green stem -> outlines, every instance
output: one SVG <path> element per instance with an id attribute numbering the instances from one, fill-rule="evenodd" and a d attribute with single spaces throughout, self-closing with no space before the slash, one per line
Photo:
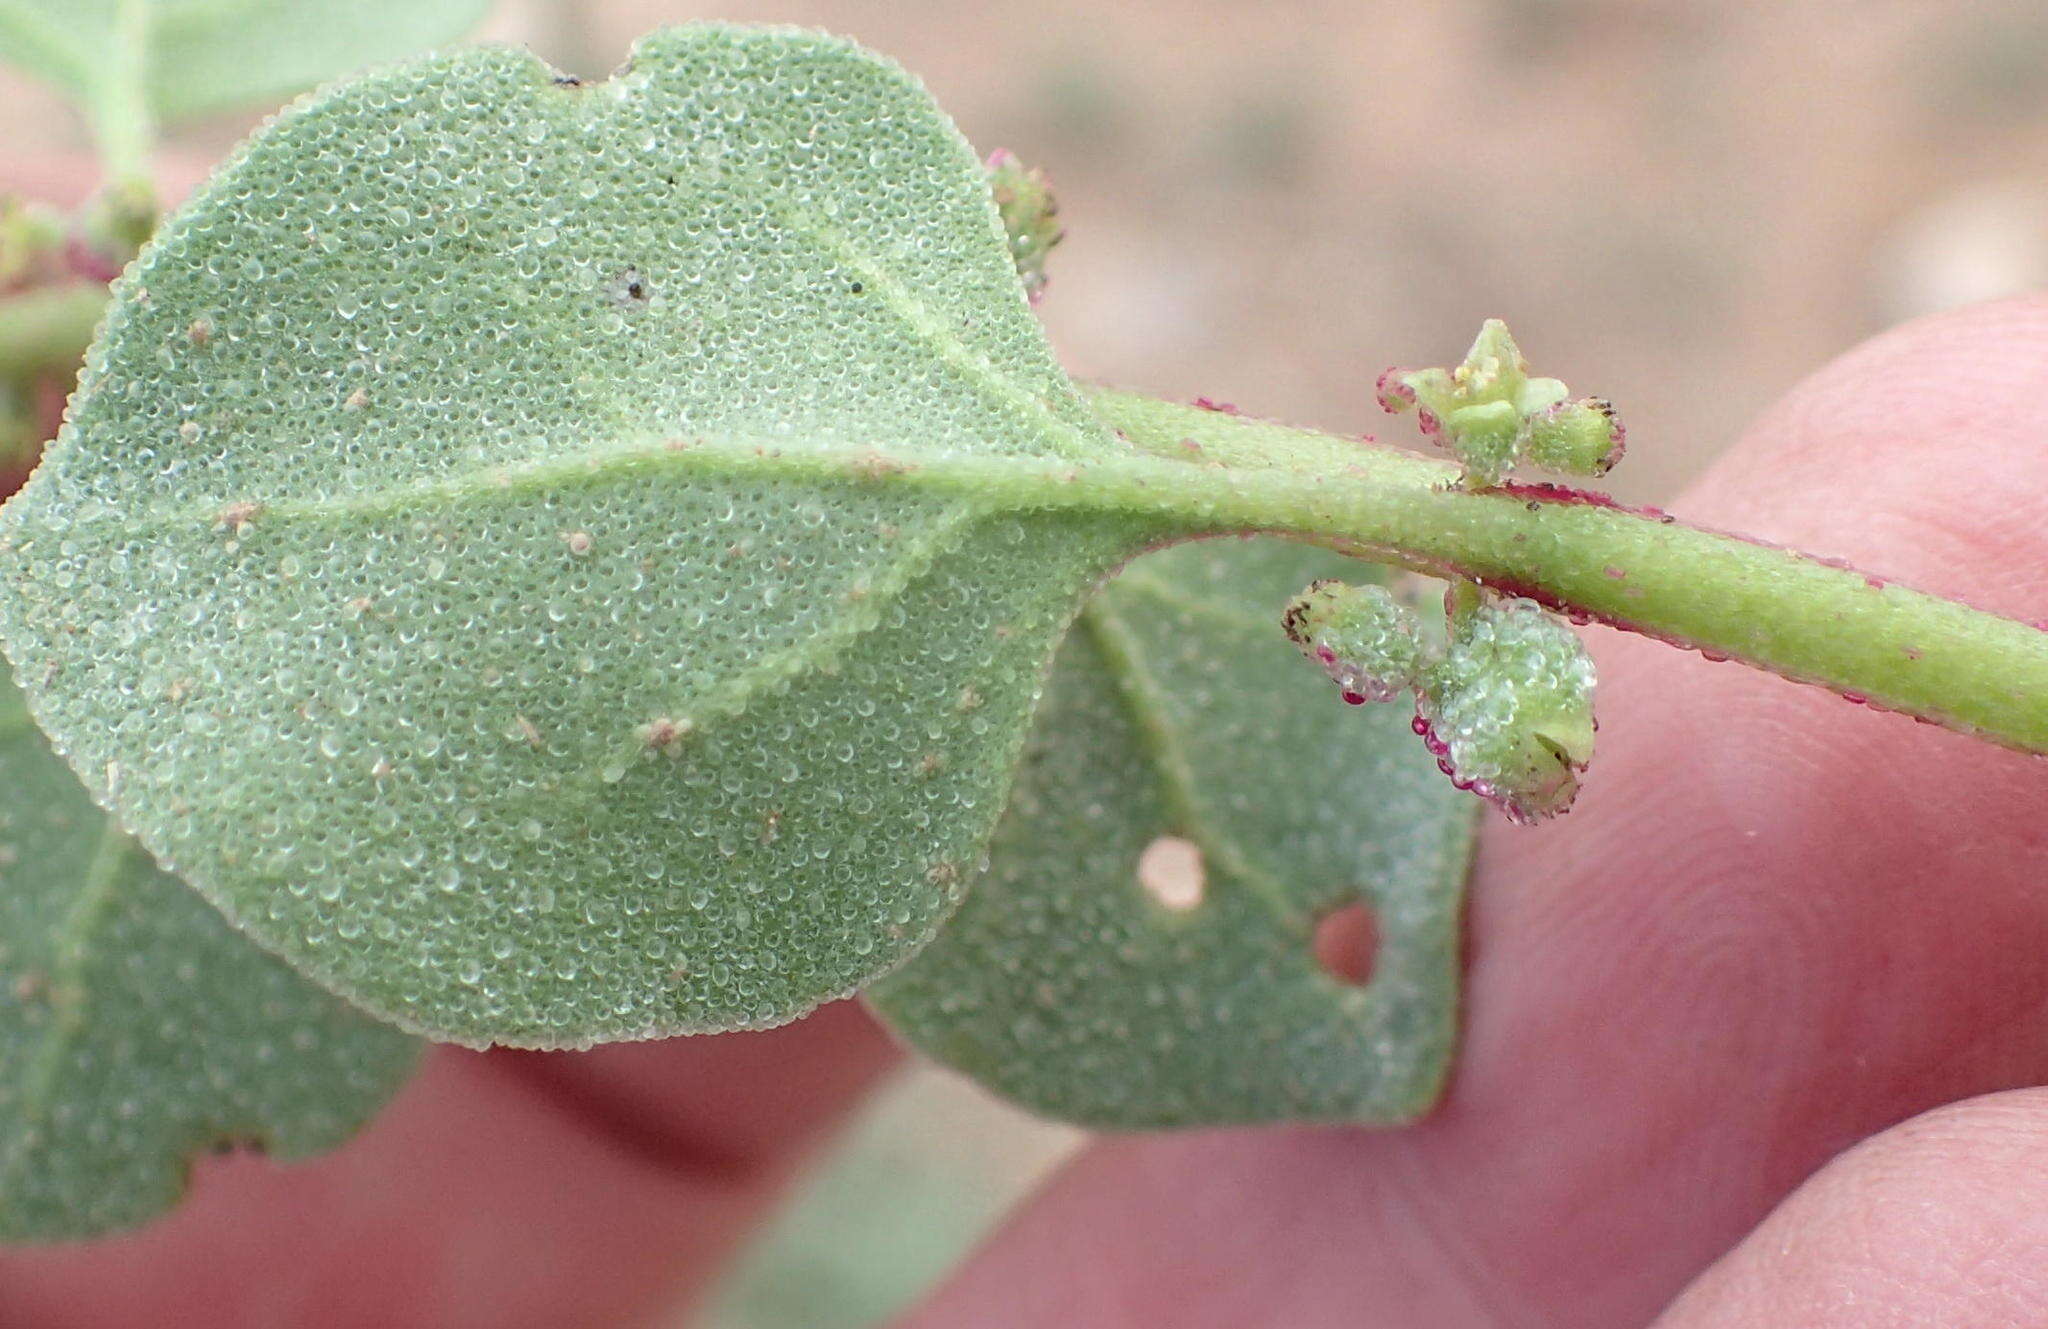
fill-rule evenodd
<path id="1" fill-rule="evenodd" d="M 107 42 L 88 41 L 92 29 L 77 30 L 65 19 L 30 8 L 0 4 L 0 41 L 15 64 L 41 74 L 77 101 L 86 116 L 100 154 L 104 177 L 113 182 L 146 179 L 154 125 L 146 88 L 152 0 L 116 0 Z"/>
<path id="2" fill-rule="evenodd" d="M 110 295 L 105 284 L 77 283 L 68 285 L 36 288 L 0 299 L 0 379 L 22 380 L 47 373 L 75 371 L 107 306 Z"/>
<path id="3" fill-rule="evenodd" d="M 2027 751 L 2048 753 L 2048 632 L 1783 549 L 1685 525 L 1661 514 L 1624 509 L 1569 491 L 1465 491 L 1447 487 L 1457 468 L 1388 449 L 1121 393 L 1096 392 L 1095 408 L 1139 450 L 1199 463 L 1169 485 L 1125 476 L 1122 468 L 1087 468 L 1077 482 L 1124 508 L 1149 506 L 1184 516 L 1193 508 L 1213 531 L 1256 530 L 1297 536 L 1439 576 L 1463 576 L 1580 616 L 1702 650 Z"/>
<path id="4" fill-rule="evenodd" d="M 148 104 L 148 57 L 150 41 L 150 0 L 117 0 L 110 41 L 100 57 L 102 66 L 92 84 L 90 114 L 106 180 L 118 184 L 147 179 L 149 153 L 154 134 L 154 119 Z"/>
<path id="5" fill-rule="evenodd" d="M 267 504 L 270 518 L 354 523 L 380 514 L 634 481 L 685 483 L 704 476 L 868 484 L 971 502 L 979 511 L 1089 511 L 1151 529 L 1160 542 L 1234 534 L 1276 533 L 1447 578 L 1462 577 L 1572 614 L 1699 649 L 2026 751 L 2048 754 L 2048 632 L 1789 550 L 1686 525 L 1660 513 L 1619 508 L 1593 495 L 1541 488 L 1457 489 L 1460 468 L 1398 451 L 1121 393 L 1097 391 L 1091 402 L 1130 450 L 1082 459 L 938 453 L 894 460 L 870 447 L 773 447 L 742 439 L 648 440 L 643 446 L 452 475 L 390 489 Z M 176 508 L 112 515 L 133 535 L 220 521 L 219 511 Z"/>

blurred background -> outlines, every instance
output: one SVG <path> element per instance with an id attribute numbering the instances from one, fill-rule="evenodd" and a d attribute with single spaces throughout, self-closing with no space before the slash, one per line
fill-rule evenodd
<path id="1" fill-rule="evenodd" d="M 1635 500 L 1668 497 L 1791 381 L 1864 336 L 1917 313 L 2041 286 L 2048 271 L 2048 7 L 2025 0 L 1814 0 L 1756 5 L 1677 0 L 1149 0 L 984 5 L 896 0 L 501 0 L 485 35 L 528 43 L 575 74 L 603 75 L 648 27 L 706 17 L 819 25 L 888 52 L 921 76 L 981 150 L 1006 146 L 1052 173 L 1068 228 L 1042 314 L 1075 373 L 1168 395 L 1209 395 L 1288 421 L 1406 440 L 1409 426 L 1380 417 L 1370 387 L 1385 364 L 1453 361 L 1486 315 L 1506 317 L 1537 368 L 1616 401 L 1630 426 L 1632 450 L 1613 487 Z M 67 115 L 43 90 L 0 72 L 0 125 L 47 127 Z M 183 133 L 174 154 L 186 178 L 197 177 L 246 128 L 244 121 Z"/>
<path id="2" fill-rule="evenodd" d="M 501 0 L 485 35 L 529 44 L 571 73 L 602 76 L 650 26 L 707 17 L 819 25 L 888 52 L 919 75 L 982 151 L 1003 145 L 1051 173 L 1068 230 L 1041 313 L 1075 374 L 1181 398 L 1201 394 L 1287 421 L 1405 441 L 1413 435 L 1373 406 L 1373 379 L 1386 364 L 1453 362 L 1485 316 L 1507 318 L 1537 368 L 1616 401 L 1630 428 L 1630 455 L 1612 487 L 1634 501 L 1670 500 L 1769 400 L 1826 359 L 1901 319 L 2048 283 L 2048 7 L 2025 0 L 1827 0 L 1749 5 L 1690 0 L 1146 0 L 985 5 L 896 0 Z M 711 1314 L 724 1329 L 871 1324 L 928 1279 L 1075 1139 L 1033 1124 L 929 1070 L 903 1078 L 824 1160 L 793 1211 L 764 1239 Z M 85 138 L 53 95 L 0 70 L 0 124 L 51 161 L 21 160 L 11 187 L 75 192 L 57 158 Z M 180 132 L 166 156 L 169 184 L 190 185 L 249 125 L 243 119 Z"/>

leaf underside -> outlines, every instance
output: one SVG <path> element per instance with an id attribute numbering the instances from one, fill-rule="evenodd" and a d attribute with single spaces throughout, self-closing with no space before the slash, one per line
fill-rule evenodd
<path id="1" fill-rule="evenodd" d="M 356 1012 L 238 934 L 205 901 L 161 870 L 91 802 L 73 774 L 49 749 L 0 668 L 0 966 L 0 1242 L 92 1236 L 139 1223 L 176 1202 L 193 1156 L 220 1147 L 251 1145 L 288 1159 L 328 1149 L 355 1132 L 405 1080 L 416 1059 L 419 1041 Z"/>
<path id="2" fill-rule="evenodd" d="M 1393 1124 L 1418 1117 L 1437 1097 L 1457 1028 L 1459 918 L 1474 821 L 1472 802 L 1444 782 L 1398 706 L 1348 709 L 1278 635 L 1278 606 L 1312 578 L 1366 571 L 1325 552 L 1263 540 L 1189 545 L 1139 560 L 1090 603 L 1060 654 L 985 873 L 946 930 L 907 966 L 869 989 L 869 1002 L 919 1049 L 1039 1112 L 1104 1128 L 1188 1127 L 1314 1120 Z M 1325 970 L 1313 953 L 1318 919 L 1358 902 L 1371 908 L 1380 938 L 1368 985 L 1353 987 Z M 1201 902 L 1176 910 L 1141 886 L 1140 856 L 1160 836 L 1182 837 L 1201 851 Z"/>
<path id="3" fill-rule="evenodd" d="M 0 57 L 42 77 L 86 103 L 100 99 L 102 81 L 132 72 L 144 82 L 149 109 L 160 118 L 175 119 L 274 102 L 365 65 L 407 56 L 456 39 L 481 21 L 491 0 L 150 0 L 143 58 L 129 67 L 108 58 L 111 47 L 122 38 L 121 0 L 0 0 Z"/>
<path id="4" fill-rule="evenodd" d="M 1117 450 L 1053 360 L 1024 301 L 977 158 L 913 79 L 846 42 L 795 31 L 692 27 L 651 36 L 610 83 L 564 87 L 530 56 L 484 48 L 338 85 L 282 114 L 177 215 L 124 279 L 61 436 L 28 488 L 0 513 L 0 635 L 57 746 L 148 847 L 269 947 L 371 1011 L 442 1039 L 549 1046 L 778 1023 L 856 987 L 915 952 L 954 907 L 994 825 L 1046 662 L 1085 590 L 1162 531 L 1121 517 L 1012 510 L 999 497 L 889 483 L 926 456 L 1082 461 Z M 873 453 L 834 470 L 802 461 Z"/>

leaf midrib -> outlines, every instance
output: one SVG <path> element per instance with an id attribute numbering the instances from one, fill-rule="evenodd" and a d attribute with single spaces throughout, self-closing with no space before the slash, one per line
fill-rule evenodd
<path id="1" fill-rule="evenodd" d="M 22 1090 L 11 1106 L 19 1127 L 0 1149 L 0 1202 L 14 1192 L 37 1128 L 52 1108 L 67 1053 L 87 1026 L 88 993 L 83 975 L 91 957 L 88 943 L 109 915 L 126 870 L 141 847 L 109 817 L 105 821 L 76 898 L 52 936 L 51 965 L 46 988 L 52 1005 L 49 1020 L 21 1078 Z"/>
<path id="2" fill-rule="evenodd" d="M 691 168 L 685 178 L 717 184 L 738 181 L 751 186 L 747 194 L 828 256 L 859 271 L 887 309 L 922 344 L 976 390 L 1014 416 L 1022 428 L 1051 444 L 1049 459 L 1072 464 L 1103 447 L 1109 434 L 1077 396 L 1071 398 L 1076 411 L 1096 425 L 1091 431 L 1063 417 L 1045 395 L 1025 389 L 986 356 L 971 347 L 921 300 L 912 284 L 813 211 L 784 198 L 755 174 L 728 167 L 709 169 Z M 384 488 L 361 491 L 365 501 L 373 501 L 394 491 Z M 565 462 L 617 456 L 619 450 L 607 450 Z M 998 245 L 1002 233 L 991 203 L 987 204 Z M 547 467 L 548 461 L 512 463 L 518 469 Z M 1071 394 L 1072 388 L 1055 366 L 1060 388 Z M 224 501 L 262 500 L 259 496 L 235 495 Z M 402 485 L 395 492 L 420 492 L 418 485 Z M 494 467 L 470 474 L 485 476 L 504 469 Z M 1025 302 L 1021 288 L 1014 293 L 1020 305 Z M 281 443 L 263 451 L 287 451 Z M 459 474 L 452 483 L 459 488 L 464 482 Z M 8 11 L 0 0 L 0 16 Z"/>
<path id="3" fill-rule="evenodd" d="M 482 467 L 334 497 L 271 500 L 259 492 L 236 492 L 205 500 L 144 507 L 107 504 L 95 515 L 66 514 L 66 530 L 112 530 L 122 536 L 152 536 L 194 527 L 219 527 L 223 504 L 253 502 L 252 528 L 282 522 L 356 521 L 547 494 L 644 478 L 745 477 L 775 474 L 788 481 L 934 493 L 961 500 L 988 499 L 974 505 L 984 512 L 1103 505 L 1091 496 L 1073 493 L 1072 481 L 1082 472 L 1124 466 L 1160 480 L 1165 491 L 1187 466 L 1134 453 L 1081 461 L 955 451 L 890 454 L 870 445 L 792 446 L 785 440 L 718 440 L 694 434 L 625 447 Z M 8 508 L 27 514 L 34 494 Z M 1010 487 L 997 503 L 997 484 Z"/>

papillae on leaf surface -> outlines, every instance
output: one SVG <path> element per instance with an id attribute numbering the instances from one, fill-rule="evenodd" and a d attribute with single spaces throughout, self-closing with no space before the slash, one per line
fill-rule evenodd
<path id="1" fill-rule="evenodd" d="M 471 50 L 369 75 L 291 107 L 221 169 L 123 278 L 62 436 L 23 495 L 0 513 L 0 638 L 57 746 L 143 843 L 266 946 L 373 1013 L 439 1039 L 546 1046 L 776 1024 L 888 972 L 928 942 L 977 876 L 1054 649 L 1087 593 L 1138 552 L 1210 529 L 1199 521 L 1037 501 L 1005 471 L 1083 468 L 1129 450 L 1058 368 L 1027 305 L 978 159 L 912 78 L 847 42 L 791 30 L 700 26 L 656 34 L 609 82 L 583 86 L 509 50 Z M 1454 902 L 1463 841 L 1446 831 L 1421 872 Z M 1303 881 L 1288 927 L 1369 881 Z M 1265 650 L 1292 667 L 1276 628 Z"/>
<path id="2" fill-rule="evenodd" d="M 93 1236 L 151 1218 L 181 1194 L 192 1156 L 219 1148 L 253 1146 L 286 1159 L 329 1149 L 354 1132 L 404 1082 L 416 1059 L 419 1041 L 362 1015 L 250 943 L 103 815 L 29 720 L 18 691 L 0 675 L 0 1007 L 0 1242 Z"/>
<path id="3" fill-rule="evenodd" d="M 776 1023 L 856 987 L 918 948 L 957 901 L 994 822 L 1045 662 L 1085 589 L 1162 532 L 1140 521 L 1046 512 L 893 482 L 936 453 L 1083 461 L 1117 447 L 1056 366 L 1024 301 L 977 158 L 907 74 L 841 41 L 788 31 L 697 27 L 652 36 L 610 82 L 571 87 L 523 53 L 469 50 L 345 83 L 287 111 L 219 172 L 126 275 L 59 442 L 4 518 L 0 630 L 40 718 L 88 782 L 152 850 L 264 943 L 372 1011 L 443 1039 L 550 1045 Z"/>
<path id="4" fill-rule="evenodd" d="M 1460 909 L 1478 805 L 1444 781 L 1401 708 L 1342 709 L 1324 680 L 1275 643 L 1278 603 L 1316 576 L 1370 572 L 1333 554 L 1281 541 L 1192 543 L 1138 560 L 1089 603 L 1059 654 L 985 872 L 957 914 L 919 957 L 869 990 L 869 1002 L 919 1049 L 1033 1111 L 1118 1130 L 1313 1121 L 1389 1124 L 1415 1119 L 1436 1101 L 1450 1062 L 1458 1014 Z M 1317 929 L 1335 914 L 1367 909 L 1376 939 L 1364 984 L 1353 984 L 1318 959 Z M 1182 879 L 1169 899 L 1144 883 L 1146 856 L 1162 843 L 1182 847 Z"/>

